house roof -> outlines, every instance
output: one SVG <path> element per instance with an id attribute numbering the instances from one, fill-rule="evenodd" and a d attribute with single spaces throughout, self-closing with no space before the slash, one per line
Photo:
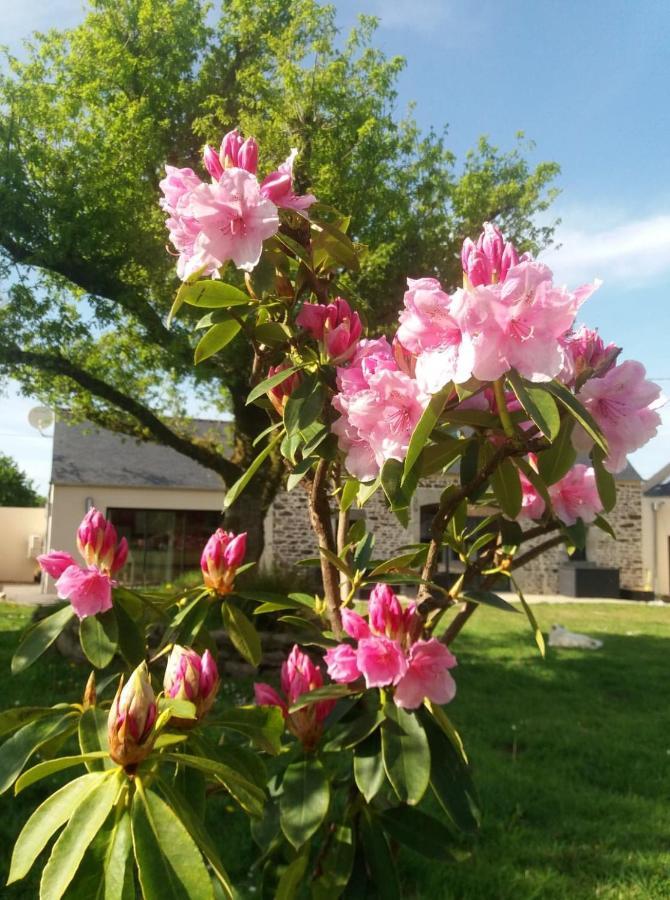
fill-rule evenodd
<path id="1" fill-rule="evenodd" d="M 51 482 L 56 485 L 74 485 L 200 489 L 221 491 L 222 481 L 217 474 L 171 448 L 107 431 L 89 423 L 72 424 L 57 418 L 54 433 Z M 193 429 L 199 436 L 214 431 L 217 437 L 228 443 L 229 423 L 210 420 L 192 420 Z"/>
<path id="2" fill-rule="evenodd" d="M 634 481 L 641 482 L 643 479 L 631 463 L 627 460 L 625 468 L 621 472 L 613 474 L 615 481 Z"/>
<path id="3" fill-rule="evenodd" d="M 645 496 L 654 497 L 665 497 L 670 496 L 670 463 L 668 463 L 654 474 L 651 478 L 646 481 L 644 487 L 644 492 Z"/>

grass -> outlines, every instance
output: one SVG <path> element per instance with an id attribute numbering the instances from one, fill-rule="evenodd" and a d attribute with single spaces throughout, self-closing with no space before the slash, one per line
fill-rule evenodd
<path id="1" fill-rule="evenodd" d="M 407 851 L 399 856 L 406 897 L 436 900 L 561 900 L 591 898 L 615 900 L 657 900 L 670 897 L 670 816 L 667 803 L 670 766 L 668 655 L 670 608 L 629 605 L 541 605 L 533 608 L 545 634 L 554 621 L 603 639 L 601 651 L 550 651 L 543 662 L 523 618 L 482 608 L 456 642 L 458 695 L 449 710 L 469 752 L 484 811 L 483 827 L 471 858 L 459 864 L 431 864 Z M 88 669 L 66 662 L 52 652 L 20 678 L 5 675 L 18 633 L 30 613 L 0 604 L 0 669 L 3 673 L 3 708 L 15 704 L 50 703 L 79 696 Z M 221 835 L 222 853 L 233 877 L 243 877 L 253 856 L 245 827 L 237 816 L 220 817 L 228 807 L 221 798 L 209 814 L 211 834 Z M 26 799 L 0 798 L 0 881 L 4 879 L 12 843 L 29 811 L 42 799 L 38 786 L 26 792 Z M 2 898 L 36 897 L 36 881 L 0 890 Z"/>

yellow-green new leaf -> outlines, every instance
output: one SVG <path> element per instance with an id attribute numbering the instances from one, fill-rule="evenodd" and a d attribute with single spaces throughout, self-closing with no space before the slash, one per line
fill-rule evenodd
<path id="1" fill-rule="evenodd" d="M 231 319 L 217 324 L 211 327 L 200 340 L 196 346 L 194 358 L 195 364 L 197 364 L 217 353 L 233 340 L 240 330 L 240 323 L 235 320 Z"/>

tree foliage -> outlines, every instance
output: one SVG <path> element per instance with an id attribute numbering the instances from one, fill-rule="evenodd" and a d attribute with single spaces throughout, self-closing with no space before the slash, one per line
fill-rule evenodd
<path id="1" fill-rule="evenodd" d="M 31 481 L 12 458 L 4 453 L 0 453 L 0 506 L 11 507 L 38 507 L 43 505 L 45 500 L 37 491 Z"/>

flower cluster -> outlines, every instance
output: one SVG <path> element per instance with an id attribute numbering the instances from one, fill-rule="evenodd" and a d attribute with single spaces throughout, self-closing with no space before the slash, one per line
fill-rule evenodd
<path id="1" fill-rule="evenodd" d="M 412 433 L 423 412 L 428 398 L 419 388 L 416 380 L 400 368 L 392 349 L 385 338 L 360 341 L 348 366 L 337 368 L 337 382 L 338 392 L 333 399 L 333 406 L 341 415 L 331 428 L 338 437 L 340 449 L 345 452 L 347 469 L 355 477 L 363 481 L 375 478 L 386 459 L 404 460 Z"/>
<path id="2" fill-rule="evenodd" d="M 55 579 L 58 598 L 69 600 L 77 616 L 81 619 L 110 609 L 112 605 L 112 576 L 122 568 L 126 561 L 128 553 L 128 545 L 125 537 L 118 541 L 116 528 L 93 506 L 82 520 L 77 532 L 77 547 L 87 566 L 81 567 L 70 554 L 60 551 L 53 551 L 38 557 L 38 562 L 42 570 Z"/>
<path id="3" fill-rule="evenodd" d="M 205 586 L 216 592 L 219 596 L 224 596 L 232 591 L 237 568 L 242 564 L 246 553 L 247 532 L 237 535 L 219 528 L 208 540 L 203 550 L 200 563 Z"/>
<path id="4" fill-rule="evenodd" d="M 294 645 L 287 660 L 282 664 L 281 675 L 281 683 L 282 697 L 276 690 L 266 683 L 256 683 L 254 687 L 256 704 L 261 705 L 276 706 L 281 709 L 288 728 L 302 743 L 306 750 L 313 749 L 321 737 L 324 721 L 334 706 L 335 701 L 331 700 L 316 701 L 292 713 L 288 710 L 301 696 L 323 686 L 323 676 L 321 671 L 298 646 Z"/>
<path id="5" fill-rule="evenodd" d="M 213 705 L 220 685 L 218 669 L 214 658 L 208 649 L 201 656 L 190 648 L 174 645 L 169 656 L 164 677 L 164 694 L 171 699 L 192 701 L 196 708 L 196 720 L 203 718 Z M 195 720 L 173 718 L 172 723 L 183 726 L 195 724 Z"/>
<path id="6" fill-rule="evenodd" d="M 332 364 L 341 364 L 352 357 L 362 332 L 362 324 L 358 313 L 353 312 L 345 299 L 339 297 L 327 305 L 305 303 L 296 319 L 296 323 L 309 332 L 311 336 L 322 345 L 326 359 Z"/>
<path id="7" fill-rule="evenodd" d="M 259 183 L 257 176 L 258 146 L 252 137 L 245 141 L 235 129 L 224 137 L 219 154 L 210 145 L 205 148 L 203 162 L 212 179 L 211 183 L 204 183 L 192 169 L 166 166 L 166 177 L 159 183 L 163 194 L 161 206 L 168 215 L 167 224 L 171 241 L 178 253 L 177 272 L 183 281 L 198 272 L 208 275 L 216 275 L 218 269 L 231 259 L 240 270 L 252 271 L 259 261 L 264 241 L 276 233 L 279 226 L 278 208 L 305 210 L 316 200 L 312 195 L 298 196 L 293 192 L 293 164 L 298 151 L 294 149 L 283 164 Z"/>
<path id="8" fill-rule="evenodd" d="M 379 584 L 372 591 L 368 606 L 368 620 L 352 610 L 342 609 L 343 627 L 348 635 L 356 641 L 355 647 L 348 643 L 341 643 L 324 654 L 329 674 L 335 682 L 348 683 L 364 677 L 367 688 L 394 686 L 394 701 L 397 706 L 408 709 L 416 709 L 426 699 L 439 704 L 449 703 L 455 695 L 456 685 L 448 670 L 456 666 L 456 659 L 443 643 L 434 638 L 423 640 L 419 638 L 423 624 L 412 602 L 404 609 L 389 585 Z"/>
<path id="9" fill-rule="evenodd" d="M 559 380 L 571 388 L 575 388 L 581 383 L 589 378 L 604 376 L 614 365 L 621 349 L 612 343 L 606 345 L 596 330 L 582 326 L 576 331 L 571 331 L 561 339 L 564 354 L 563 367 L 558 376 Z"/>
<path id="10" fill-rule="evenodd" d="M 548 492 L 555 515 L 568 526 L 574 525 L 579 518 L 586 524 L 593 522 L 598 514 L 604 510 L 597 488 L 594 469 L 583 464 L 575 464 L 563 478 L 548 487 Z M 539 519 L 544 515 L 546 507 L 545 500 L 525 475 L 520 473 L 522 489 L 522 506 L 520 518 Z M 536 469 L 537 461 L 532 454 L 529 459 L 530 465 Z"/>

